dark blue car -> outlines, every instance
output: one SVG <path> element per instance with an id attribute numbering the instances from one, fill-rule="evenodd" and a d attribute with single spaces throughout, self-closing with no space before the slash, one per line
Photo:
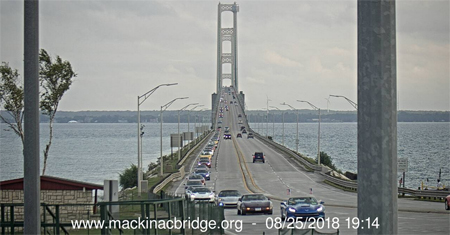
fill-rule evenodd
<path id="1" fill-rule="evenodd" d="M 318 202 L 314 197 L 310 196 L 311 197 L 294 197 L 290 198 L 286 201 L 281 202 L 281 216 L 283 220 L 289 218 L 300 218 L 305 219 L 313 217 L 316 218 L 325 218 L 325 211 L 324 202 Z"/>
<path id="2" fill-rule="evenodd" d="M 210 172 L 208 170 L 202 169 L 197 169 L 195 172 L 195 174 L 198 174 L 203 176 L 206 180 L 210 180 Z"/>

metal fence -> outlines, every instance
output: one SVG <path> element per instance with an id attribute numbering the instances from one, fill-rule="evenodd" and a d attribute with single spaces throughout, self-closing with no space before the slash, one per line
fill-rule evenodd
<path id="1" fill-rule="evenodd" d="M 224 229 L 208 229 L 201 231 L 194 221 L 210 221 L 214 220 L 216 224 L 221 224 L 224 219 L 224 209 L 212 203 L 202 202 L 195 202 L 171 195 L 162 193 L 152 199 L 136 201 L 100 202 L 97 204 L 73 204 L 55 205 L 41 204 L 41 234 L 78 234 L 224 234 Z M 24 224 L 23 219 L 23 203 L 6 203 L 0 205 L 1 211 L 0 229 L 1 234 L 9 234 L 22 233 Z M 83 225 L 88 223 L 92 226 L 73 228 L 73 221 L 84 221 Z M 93 214 L 94 206 L 98 208 L 97 213 Z M 179 221 L 180 226 L 174 225 L 175 221 Z M 101 226 L 93 226 L 103 224 Z"/>

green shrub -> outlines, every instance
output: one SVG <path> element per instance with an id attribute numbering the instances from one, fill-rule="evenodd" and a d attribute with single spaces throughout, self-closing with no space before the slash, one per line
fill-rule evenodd
<path id="1" fill-rule="evenodd" d="M 126 188 L 131 188 L 137 186 L 137 179 L 138 169 L 136 165 L 132 164 L 130 167 L 125 169 L 120 175 L 120 186 L 125 189 Z"/>
<path id="2" fill-rule="evenodd" d="M 341 173 L 341 171 L 337 169 L 335 165 L 333 164 L 331 156 L 330 157 L 327 153 L 323 152 L 320 152 L 320 160 L 321 164 L 329 167 L 332 169 Z M 316 161 L 317 163 L 317 159 L 316 157 Z"/>

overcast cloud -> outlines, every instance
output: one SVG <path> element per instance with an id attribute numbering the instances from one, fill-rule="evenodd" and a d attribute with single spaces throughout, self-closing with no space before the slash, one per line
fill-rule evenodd
<path id="1" fill-rule="evenodd" d="M 60 104 L 60 110 L 70 111 L 87 110 L 136 110 L 136 98 L 161 83 L 179 82 L 178 86 L 160 88 L 140 108 L 147 110 L 154 110 L 176 97 L 189 96 L 189 100 L 177 101 L 170 109 L 180 108 L 189 103 L 198 102 L 211 108 L 211 94 L 215 92 L 217 47 L 217 1 L 42 1 L 40 3 L 40 47 L 71 62 L 78 76 Z M 294 100 L 302 99 L 325 108 L 328 94 L 340 94 L 357 102 L 357 21 L 357 0 L 347 1 L 236 1 L 240 6 L 238 21 L 239 87 L 246 95 L 246 101 L 249 109 L 261 109 L 266 106 L 266 95 L 271 99 L 270 106 L 285 102 L 299 108 L 310 108 Z M 449 37 L 449 1 L 428 1 L 397 1 L 397 58 L 399 106 L 401 110 L 450 110 Z M 23 74 L 23 1 L 1 1 L 0 6 L 0 50 L 1 61 L 7 62 Z M 344 100 L 332 98 L 330 108 L 340 110 L 352 110 L 351 106 Z M 223 15 L 223 27 L 231 27 L 232 13 L 226 11 Z"/>

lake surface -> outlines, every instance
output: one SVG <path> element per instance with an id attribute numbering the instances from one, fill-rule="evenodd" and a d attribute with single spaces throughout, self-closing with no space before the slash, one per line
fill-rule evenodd
<path id="1" fill-rule="evenodd" d="M 94 123 L 56 123 L 54 127 L 54 137 L 50 152 L 46 174 L 54 176 L 101 184 L 104 179 L 118 179 L 120 173 L 132 164 L 137 164 L 137 124 L 131 123 L 98 124 Z M 406 187 L 417 189 L 421 181 L 429 178 L 429 185 L 435 186 L 440 169 L 442 169 L 442 178 L 446 185 L 450 183 L 450 123 L 398 123 L 398 157 L 405 157 L 409 159 L 409 170 L 406 174 Z M 321 150 L 331 156 L 336 167 L 345 171 L 356 172 L 357 166 L 357 128 L 356 123 L 321 123 Z M 5 180 L 23 177 L 23 164 L 22 145 L 19 138 L 11 131 L 5 131 L 6 125 L 0 124 L 0 180 Z M 156 161 L 160 154 L 159 123 L 145 123 L 145 134 L 143 138 L 143 163 L 146 169 L 149 163 Z M 299 123 L 299 151 L 305 155 L 315 158 L 317 154 L 317 123 Z M 177 133 L 177 123 L 165 123 L 163 129 L 163 154 L 170 154 L 169 135 Z M 285 145 L 295 150 L 296 128 L 296 123 L 285 123 Z M 268 123 L 269 136 L 274 129 L 274 140 L 282 143 L 282 123 L 276 123 L 273 130 L 273 123 Z M 48 124 L 41 123 L 41 150 L 44 149 L 48 136 Z M 266 134 L 266 124 L 251 123 L 252 127 L 257 132 L 259 124 L 259 133 Z M 180 132 L 188 132 L 187 123 L 180 123 Z M 195 124 L 191 123 L 190 128 L 192 132 Z M 41 155 L 41 170 L 43 160 Z"/>
<path id="2" fill-rule="evenodd" d="M 409 168 L 406 177 L 405 187 L 416 189 L 419 187 L 422 180 L 430 179 L 429 185 L 436 186 L 439 173 L 439 169 L 442 169 L 441 177 L 446 185 L 450 184 L 450 123 L 407 123 L 403 122 L 398 124 L 397 147 L 398 145 L 398 158 L 408 158 L 409 164 Z M 321 123 L 321 130 L 320 151 L 326 152 L 331 157 L 336 167 L 344 172 L 346 171 L 357 172 L 357 123 Z M 317 153 L 317 147 L 318 123 L 299 123 L 299 152 L 309 157 L 316 159 Z M 268 123 L 268 125 L 262 123 L 251 123 L 253 130 L 265 135 L 268 126 L 268 135 L 273 136 L 275 141 L 282 144 L 282 138 L 283 128 L 281 123 Z M 296 130 L 296 123 L 285 123 L 285 145 L 291 149 L 295 150 Z M 399 172 L 398 179 L 402 176 Z"/>

